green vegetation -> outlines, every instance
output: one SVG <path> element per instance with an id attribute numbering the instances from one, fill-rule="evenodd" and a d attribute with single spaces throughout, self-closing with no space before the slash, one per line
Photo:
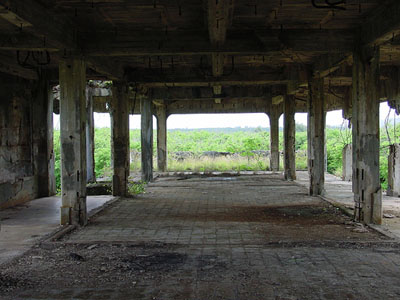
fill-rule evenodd
<path id="1" fill-rule="evenodd" d="M 128 193 L 133 196 L 136 195 L 140 194 L 145 192 L 145 188 L 146 182 L 139 181 L 141 182 L 130 182 L 128 185 Z"/>
<path id="2" fill-rule="evenodd" d="M 168 149 L 169 153 L 168 168 L 172 171 L 220 171 L 235 170 L 239 171 L 248 170 L 267 170 L 270 162 L 264 156 L 251 152 L 255 150 L 269 150 L 269 130 L 264 128 L 247 128 L 242 131 L 236 128 L 230 129 L 192 130 L 172 130 L 168 132 Z M 342 150 L 345 144 L 351 143 L 351 130 L 332 127 L 328 127 L 326 131 L 327 141 L 327 171 L 340 177 L 342 169 Z M 95 169 L 97 177 L 111 176 L 111 151 L 110 142 L 111 136 L 109 128 L 95 128 Z M 382 187 L 386 190 L 387 164 L 388 149 L 389 142 L 399 142 L 400 128 L 396 128 L 396 135 L 393 126 L 381 129 L 380 167 Z M 307 133 L 304 125 L 296 125 L 296 165 L 298 170 L 305 170 L 307 166 Z M 55 130 L 54 134 L 55 170 L 57 186 L 60 189 L 60 154 L 59 131 Z M 140 154 L 140 130 L 130 130 L 130 146 L 134 153 Z M 213 158 L 201 156 L 204 151 L 212 151 L 238 153 L 237 155 Z M 182 160 L 177 160 L 171 154 L 180 151 L 192 152 L 193 156 Z M 134 171 L 140 171 L 140 163 L 137 155 L 130 167 Z M 133 195 L 141 190 L 141 184 L 133 185 L 129 188 Z M 283 150 L 283 133 L 281 129 L 280 136 L 280 149 Z M 156 155 L 156 135 L 154 131 L 154 155 Z"/>

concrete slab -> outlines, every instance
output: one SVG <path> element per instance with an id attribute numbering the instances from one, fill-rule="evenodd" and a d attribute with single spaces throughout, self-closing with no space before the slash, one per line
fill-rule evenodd
<path id="1" fill-rule="evenodd" d="M 61 197 L 54 196 L 33 200 L 22 205 L 17 206 L 0 211 L 0 264 L 4 263 L 28 250 L 33 245 L 59 227 L 60 219 L 60 215 Z M 114 198 L 111 196 L 89 196 L 87 199 L 88 213 Z"/>
<path id="2" fill-rule="evenodd" d="M 1 299 L 174 299 L 179 300 L 196 299 L 244 299 L 248 300 L 271 299 L 398 299 L 400 295 L 400 245 L 373 231 L 355 224 L 340 211 L 318 197 L 307 196 L 307 189 L 292 182 L 284 181 L 281 175 L 250 175 L 252 176 L 204 177 L 171 177 L 159 178 L 147 186 L 145 193 L 133 198 L 120 198 L 92 218 L 88 226 L 72 232 L 59 241 L 45 243 L 33 248 L 19 259 L 1 270 L 0 277 L 6 287 L 0 293 Z"/>
<path id="3" fill-rule="evenodd" d="M 346 181 L 342 181 L 342 179 L 331 174 L 325 173 L 325 193 L 324 197 L 349 209 L 350 210 L 354 210 L 354 200 L 352 190 L 352 182 Z M 389 197 L 384 192 L 382 196 L 384 217 L 383 222 L 381 226 L 381 230 L 386 231 L 395 235 L 400 239 L 400 197 Z M 296 171 L 297 178 L 296 183 L 308 188 L 309 184 L 309 176 L 307 171 Z"/>

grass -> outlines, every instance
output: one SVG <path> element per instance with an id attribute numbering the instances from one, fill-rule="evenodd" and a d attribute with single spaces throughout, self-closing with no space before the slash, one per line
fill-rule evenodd
<path id="1" fill-rule="evenodd" d="M 264 171 L 269 170 L 269 159 L 270 158 L 256 155 L 247 157 L 238 155 L 232 156 L 211 158 L 202 156 L 198 157 L 188 158 L 181 160 L 173 159 L 170 153 L 168 160 L 168 170 L 173 172 L 182 171 L 203 172 L 218 171 L 222 172 L 227 171 Z M 307 156 L 305 151 L 298 151 L 296 155 L 296 170 L 307 170 Z M 141 163 L 138 157 L 131 163 L 131 171 L 136 172 L 140 172 L 141 168 Z M 283 170 L 283 158 L 281 155 L 280 170 Z M 154 157 L 154 164 L 155 170 L 157 170 L 156 157 Z"/>

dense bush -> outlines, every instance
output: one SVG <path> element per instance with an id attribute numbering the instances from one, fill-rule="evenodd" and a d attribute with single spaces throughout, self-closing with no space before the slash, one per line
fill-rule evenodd
<path id="1" fill-rule="evenodd" d="M 241 170 L 250 169 L 248 170 L 263 169 L 268 168 L 268 163 L 259 157 L 253 157 L 250 151 L 255 150 L 270 150 L 269 131 L 257 128 L 252 131 L 228 130 L 173 130 L 168 132 L 168 152 L 189 151 L 197 154 L 207 151 L 215 151 L 237 153 L 242 151 L 242 157 L 246 159 L 237 161 L 238 166 L 233 167 Z M 351 143 L 351 129 L 342 130 L 338 128 L 327 128 L 326 133 L 327 155 L 327 168 L 328 172 L 340 176 L 342 167 L 342 150 L 345 144 Z M 111 132 L 109 128 L 96 128 L 95 133 L 95 170 L 97 178 L 98 177 L 111 175 Z M 297 125 L 296 140 L 297 161 L 296 164 L 298 169 L 306 169 L 307 163 L 306 155 L 307 147 L 307 133 L 302 126 Z M 381 135 L 380 167 L 382 187 L 386 190 L 387 164 L 388 148 L 389 142 L 386 130 L 382 130 Z M 54 135 L 55 171 L 57 187 L 60 188 L 60 154 L 59 131 L 55 130 Z M 140 130 L 131 130 L 130 135 L 130 149 L 140 152 Z M 234 162 L 218 161 L 214 161 L 216 170 L 218 169 L 222 170 L 231 167 Z M 190 168 L 170 161 L 169 166 L 173 169 L 180 168 Z M 197 167 L 200 169 L 208 169 L 213 167 L 212 161 Z M 393 127 L 389 127 L 387 131 L 391 137 L 391 142 L 395 141 Z M 283 133 L 281 130 L 280 135 L 280 149 L 283 150 Z M 154 132 L 154 154 L 156 154 L 156 132 Z M 141 166 L 139 162 L 135 162 L 131 167 L 137 169 Z M 400 130 L 397 130 L 398 137 Z"/>

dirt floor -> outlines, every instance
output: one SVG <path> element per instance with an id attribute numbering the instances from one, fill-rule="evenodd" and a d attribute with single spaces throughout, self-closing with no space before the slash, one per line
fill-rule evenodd
<path id="1" fill-rule="evenodd" d="M 75 231 L 56 242 L 43 242 L 21 257 L 2 267 L 0 274 L 0 299 L 235 299 L 400 299 L 400 244 L 356 223 L 336 209 L 319 198 L 307 196 L 305 188 L 281 179 L 279 175 L 257 176 L 162 178 L 149 185 L 145 193 L 135 198 L 120 199 L 92 218 L 88 226 Z"/>

